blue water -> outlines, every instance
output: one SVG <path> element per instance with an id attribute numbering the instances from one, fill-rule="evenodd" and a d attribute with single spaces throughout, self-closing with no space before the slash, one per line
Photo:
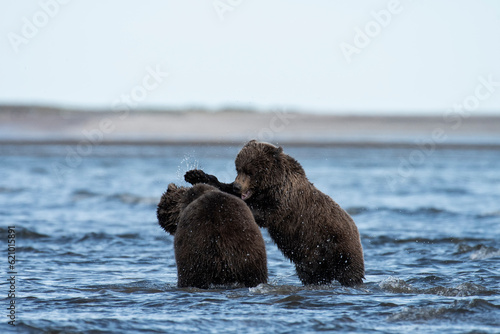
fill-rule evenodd
<path id="1" fill-rule="evenodd" d="M 294 273 L 294 268 L 283 256 L 264 231 L 268 256 L 269 284 L 248 288 L 206 290 L 177 288 L 176 270 L 173 248 L 173 237 L 163 232 L 156 222 L 156 204 L 169 182 L 185 185 L 181 177 L 187 169 L 199 167 L 227 182 L 234 180 L 234 159 L 240 147 L 220 146 L 95 146 L 75 156 L 77 147 L 69 145 L 51 146 L 2 145 L 0 149 L 0 231 L 3 255 L 0 263 L 2 299 L 0 333 L 14 329 L 8 324 L 7 226 L 16 227 L 16 327 L 17 333 L 64 332 L 120 333 L 131 332 L 158 333 L 270 333 L 309 333 L 325 331 L 399 333 L 410 332 L 433 333 L 500 333 L 500 150 L 442 149 L 424 152 L 409 148 L 353 148 L 285 147 L 285 151 L 301 162 L 310 180 L 351 213 L 360 231 L 366 260 L 366 282 L 362 288 L 345 288 L 338 285 L 303 287 Z"/>

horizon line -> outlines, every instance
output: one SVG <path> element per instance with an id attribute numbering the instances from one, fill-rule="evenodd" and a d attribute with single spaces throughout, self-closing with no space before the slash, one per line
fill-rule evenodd
<path id="1" fill-rule="evenodd" d="M 216 107 L 197 105 L 175 106 L 149 106 L 130 108 L 116 108 L 92 106 L 32 103 L 6 103 L 0 102 L 0 112 L 4 112 L 10 109 L 35 109 L 35 111 L 58 112 L 78 113 L 82 112 L 103 113 L 129 112 L 134 113 L 169 113 L 173 114 L 194 112 L 205 113 L 212 113 L 237 112 L 253 114 L 263 114 L 278 111 L 286 112 L 292 114 L 298 114 L 316 116 L 360 117 L 426 117 L 433 118 L 441 116 L 453 109 L 438 110 L 440 109 L 430 110 L 429 109 L 423 110 L 410 109 L 402 110 L 380 110 L 376 109 L 360 110 L 356 109 L 348 110 L 322 110 L 301 108 L 283 107 L 255 108 L 257 107 L 241 105 L 224 105 Z M 471 113 L 470 117 L 487 117 L 500 118 L 500 110 L 483 111 Z"/>

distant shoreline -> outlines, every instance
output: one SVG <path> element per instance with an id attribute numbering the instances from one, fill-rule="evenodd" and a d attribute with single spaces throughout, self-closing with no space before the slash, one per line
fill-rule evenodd
<path id="1" fill-rule="evenodd" d="M 397 116 L 325 115 L 278 111 L 264 112 L 227 109 L 212 111 L 197 109 L 166 111 L 107 111 L 89 111 L 30 106 L 0 106 L 0 145 L 72 145 L 87 141 L 99 145 L 239 145 L 251 139 L 256 139 L 288 146 L 345 147 L 412 147 L 424 143 L 438 147 L 449 148 L 498 149 L 500 145 L 500 116 L 479 116 L 463 117 L 459 114 L 436 116 Z"/>
<path id="2" fill-rule="evenodd" d="M 410 149 L 417 148 L 420 146 L 415 143 L 375 142 L 291 142 L 281 141 L 275 144 L 287 147 L 335 148 L 369 148 L 392 149 Z M 240 141 L 218 141 L 216 142 L 204 141 L 129 141 L 105 141 L 94 144 L 97 146 L 177 146 L 181 147 L 186 146 L 196 146 L 201 147 L 216 146 L 225 147 L 230 146 L 237 147 L 241 146 L 246 142 Z M 0 140 L 0 146 L 76 146 L 83 143 L 82 141 L 72 140 Z M 432 149 L 441 150 L 500 150 L 500 144 L 485 144 L 463 143 L 441 143 L 433 146 Z"/>

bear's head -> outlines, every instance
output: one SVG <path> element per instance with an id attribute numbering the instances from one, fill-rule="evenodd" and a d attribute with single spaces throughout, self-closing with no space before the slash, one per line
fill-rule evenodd
<path id="1" fill-rule="evenodd" d="M 255 194 L 277 186 L 283 181 L 283 176 L 287 173 L 286 168 L 289 157 L 283 153 L 283 149 L 268 143 L 257 142 L 256 140 L 252 140 L 243 147 L 238 154 L 235 161 L 237 176 L 233 184 L 235 191 L 241 194 L 241 199 L 246 200 Z"/>
<path id="2" fill-rule="evenodd" d="M 174 235 L 177 229 L 179 218 L 183 210 L 192 202 L 208 191 L 218 191 L 216 188 L 205 184 L 197 184 L 190 188 L 182 187 L 178 187 L 171 182 L 168 186 L 167 191 L 162 196 L 157 209 L 157 216 L 159 225 L 167 232 Z"/>

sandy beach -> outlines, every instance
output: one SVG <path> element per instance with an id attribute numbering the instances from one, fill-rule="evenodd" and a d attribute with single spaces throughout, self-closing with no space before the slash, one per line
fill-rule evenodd
<path id="1" fill-rule="evenodd" d="M 238 110 L 211 111 L 199 110 L 177 111 L 90 111 L 24 106 L 0 106 L 0 143 L 34 144 L 88 141 L 95 143 L 110 144 L 128 143 L 133 144 L 239 144 L 250 139 L 254 139 L 286 145 L 412 145 L 419 143 L 432 143 L 438 146 L 469 145 L 478 146 L 500 146 L 500 117 L 492 116 L 467 116 L 456 113 L 443 114 L 439 117 L 421 116 L 360 116 L 338 115 L 314 115 L 296 112 L 275 111 L 261 112 Z"/>

